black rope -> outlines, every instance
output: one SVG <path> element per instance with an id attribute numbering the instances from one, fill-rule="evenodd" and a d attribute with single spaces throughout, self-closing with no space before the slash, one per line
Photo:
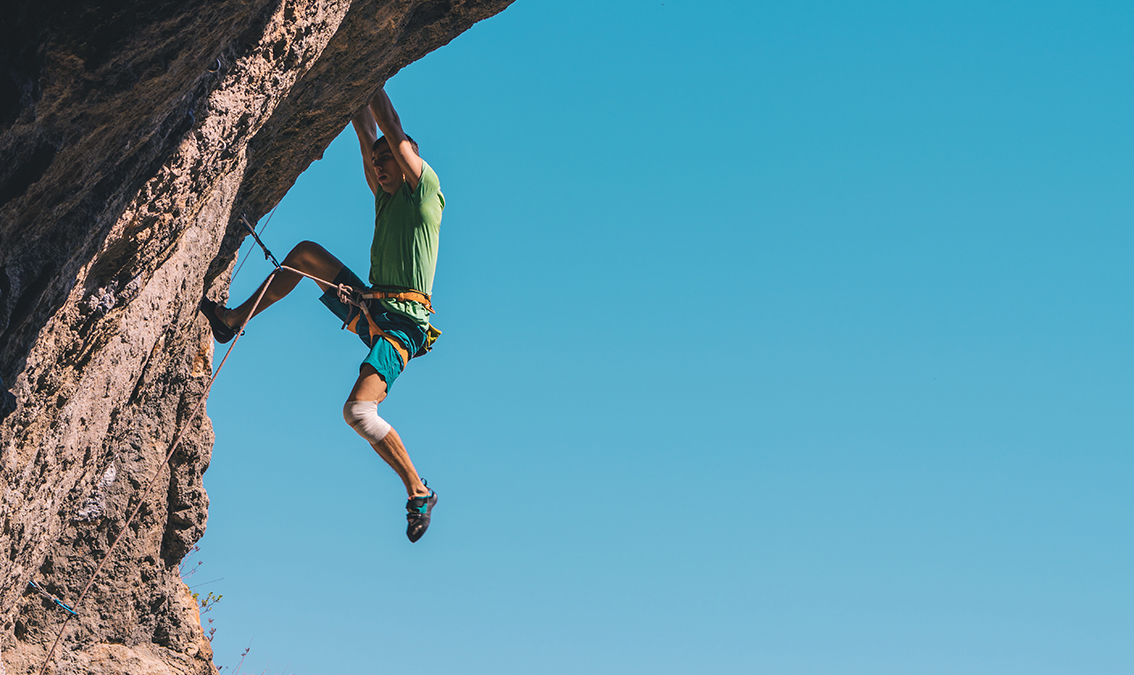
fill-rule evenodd
<path id="1" fill-rule="evenodd" d="M 130 531 L 130 524 L 143 507 L 166 466 L 170 461 L 189 428 L 203 409 L 207 396 L 242 334 L 249 320 L 259 305 L 272 279 L 279 270 L 277 265 L 277 270 L 273 270 L 257 296 L 249 316 L 238 329 L 236 335 L 197 402 L 187 422 L 181 426 L 164 459 L 141 494 L 137 504 L 127 518 L 122 528 L 99 563 L 74 605 L 75 609 L 80 606 L 124 536 Z M 50 599 L 69 612 L 42 664 L 38 675 L 44 675 L 70 621 L 78 616 L 75 610 L 48 594 Z M 41 590 L 36 584 L 32 583 L 32 587 Z"/>
<path id="2" fill-rule="evenodd" d="M 256 247 L 254 242 L 249 248 L 248 254 L 244 255 L 240 260 L 239 264 L 233 274 L 230 283 L 234 282 L 251 253 L 252 248 Z M 276 204 L 269 214 L 267 219 L 260 228 L 259 234 L 263 234 L 281 203 L 282 201 Z"/>
<path id="3" fill-rule="evenodd" d="M 278 270 L 282 266 L 262 241 L 248 221 L 244 214 L 242 214 L 240 219 L 243 224 L 263 251 L 265 255 L 265 259 L 271 261 Z"/>

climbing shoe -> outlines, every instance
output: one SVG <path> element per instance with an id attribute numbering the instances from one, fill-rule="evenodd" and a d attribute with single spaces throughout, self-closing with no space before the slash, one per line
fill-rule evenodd
<path id="1" fill-rule="evenodd" d="M 429 495 L 410 498 L 407 502 L 407 536 L 411 542 L 416 542 L 423 536 L 430 523 L 431 511 L 437 502 L 437 494 L 431 488 Z"/>
<path id="2" fill-rule="evenodd" d="M 229 342 L 236 334 L 236 329 L 229 326 L 217 316 L 216 310 L 218 306 L 215 302 L 205 297 L 200 303 L 199 308 L 209 322 L 214 339 L 218 342 L 222 344 Z"/>

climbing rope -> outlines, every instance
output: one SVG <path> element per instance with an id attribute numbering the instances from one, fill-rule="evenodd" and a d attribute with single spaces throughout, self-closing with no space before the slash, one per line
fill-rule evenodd
<path id="1" fill-rule="evenodd" d="M 39 671 L 39 675 L 44 675 L 70 621 L 78 616 L 77 611 L 106 564 L 111 558 L 116 548 L 129 529 L 130 524 L 141 509 L 163 471 L 180 444 L 186 432 L 200 413 L 212 387 L 252 315 L 258 307 L 272 279 L 281 268 L 277 264 L 277 268 L 271 272 L 257 297 L 249 316 L 242 324 L 235 337 L 212 376 L 188 420 L 181 428 L 174 440 L 162 464 L 158 467 L 142 495 L 137 505 L 130 514 L 102 560 L 97 567 L 75 603 L 72 607 L 68 607 L 52 596 L 52 600 L 69 611 L 68 615 L 61 628 Z"/>

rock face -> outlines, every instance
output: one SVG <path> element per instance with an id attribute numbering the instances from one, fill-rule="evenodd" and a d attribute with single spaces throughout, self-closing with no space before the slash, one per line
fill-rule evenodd
<path id="1" fill-rule="evenodd" d="M 206 416 L 188 422 L 210 379 L 214 346 L 196 304 L 205 295 L 224 300 L 235 252 L 243 237 L 242 213 L 253 223 L 270 209 L 388 76 L 508 5 L 511 0 L 104 0 L 18 0 L 8 3 L 0 23 L 0 387 L 0 649 L 0 674 L 37 673 L 67 614 L 28 586 L 31 580 L 67 604 L 75 602 L 156 471 L 158 483 L 66 630 L 47 673 L 212 673 L 211 649 L 177 566 L 205 530 L 208 501 L 200 480 L 210 460 L 213 432 Z M 186 436 L 167 467 L 161 464 L 181 428 Z"/>

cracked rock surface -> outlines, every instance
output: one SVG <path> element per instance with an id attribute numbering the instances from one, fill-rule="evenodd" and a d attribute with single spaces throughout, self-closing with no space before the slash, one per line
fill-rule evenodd
<path id="1" fill-rule="evenodd" d="M 38 673 L 67 613 L 28 587 L 31 580 L 65 603 L 75 603 L 155 472 L 159 480 L 66 630 L 47 673 L 213 674 L 212 653 L 193 599 L 179 575 L 179 563 L 206 529 L 208 498 L 200 482 L 209 462 L 214 434 L 207 416 L 190 419 L 212 375 L 213 341 L 196 305 L 204 295 L 224 300 L 235 254 L 243 236 L 241 213 L 254 222 L 271 208 L 388 76 L 509 5 L 511 0 L 156 0 L 152 2 L 13 1 L 0 27 L 0 270 L 0 674 Z M 162 461 L 180 431 L 185 435 L 168 466 Z"/>

